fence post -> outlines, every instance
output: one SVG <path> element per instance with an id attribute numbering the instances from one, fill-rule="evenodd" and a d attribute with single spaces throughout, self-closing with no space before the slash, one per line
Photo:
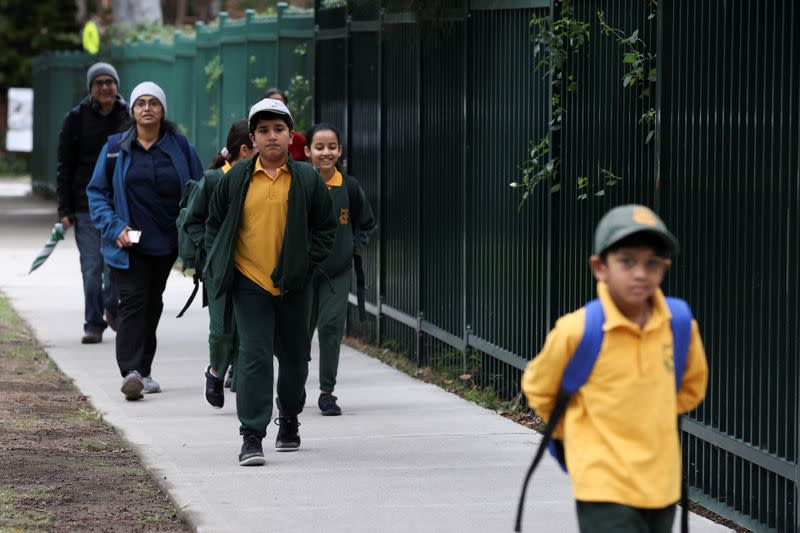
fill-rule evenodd
<path id="1" fill-rule="evenodd" d="M 281 31 L 283 24 L 285 13 L 288 8 L 288 4 L 285 2 L 278 2 L 277 6 L 277 20 L 276 35 L 275 58 L 276 71 L 275 86 L 281 86 L 281 69 L 280 65 L 282 40 L 281 37 Z M 281 87 L 281 89 L 285 91 L 287 87 Z"/>
<path id="2" fill-rule="evenodd" d="M 377 208 L 377 244 L 376 303 L 377 310 L 375 335 L 377 346 L 381 345 L 382 324 L 383 284 L 384 269 L 383 264 L 384 250 L 382 213 L 383 209 L 383 181 L 384 177 L 383 166 L 383 59 L 383 47 L 384 7 L 379 10 L 377 83 L 378 87 L 377 93 L 378 103 L 377 129 L 379 137 L 377 144 L 378 175 L 377 184 L 378 203 Z"/>

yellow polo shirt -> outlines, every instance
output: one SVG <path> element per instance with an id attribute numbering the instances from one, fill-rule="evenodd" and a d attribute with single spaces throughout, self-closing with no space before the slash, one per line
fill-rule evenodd
<path id="1" fill-rule="evenodd" d="M 574 396 L 557 431 L 564 440 L 565 456 L 575 499 L 590 502 L 612 502 L 640 508 L 661 508 L 679 501 L 681 488 L 681 461 L 677 429 L 677 415 L 691 410 L 702 401 L 706 390 L 708 370 L 705 354 L 697 323 L 693 320 L 690 344 L 681 388 L 676 395 L 673 365 L 673 342 L 670 324 L 671 314 L 660 288 L 654 293 L 652 315 L 643 328 L 627 319 L 616 307 L 610 297 L 607 285 L 601 282 L 596 288 L 605 313 L 604 340 L 595 365 L 587 381 Z M 559 319 L 536 358 L 528 365 L 522 379 L 522 388 L 530 404 L 545 420 L 553 410 L 563 371 L 583 336 L 585 313 L 583 308 Z"/>
<path id="2" fill-rule="evenodd" d="M 275 177 L 270 176 L 264 169 L 258 156 L 246 196 L 237 237 L 235 252 L 235 264 L 237 269 L 248 278 L 275 296 L 280 294 L 279 288 L 274 286 L 271 276 L 278 264 L 284 237 L 288 211 L 288 195 L 292 177 L 287 165 L 280 166 Z"/>
<path id="3" fill-rule="evenodd" d="M 341 187 L 343 183 L 343 177 L 339 170 L 337 169 L 329 180 L 325 181 L 329 189 L 333 187 Z"/>

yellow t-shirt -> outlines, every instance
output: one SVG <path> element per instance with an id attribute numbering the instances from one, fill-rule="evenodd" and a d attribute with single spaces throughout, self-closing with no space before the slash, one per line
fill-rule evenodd
<path id="1" fill-rule="evenodd" d="M 286 164 L 279 168 L 275 177 L 270 176 L 264 169 L 258 157 L 246 196 L 239 227 L 235 251 L 235 264 L 237 269 L 251 280 L 275 296 L 280 295 L 280 289 L 274 285 L 271 275 L 277 266 L 280 256 L 288 213 L 288 194 L 292 177 Z"/>
<path id="2" fill-rule="evenodd" d="M 662 292 L 657 289 L 652 299 L 652 314 L 643 329 L 629 320 L 616 308 L 610 296 L 607 285 L 601 282 L 596 289 L 606 317 L 602 347 L 588 380 L 574 396 L 557 430 L 557 435 L 564 438 L 565 456 L 576 500 L 592 502 L 612 502 L 640 508 L 660 508 L 673 504 L 681 497 L 681 464 L 677 428 L 677 415 L 693 409 L 702 401 L 706 391 L 708 367 L 697 324 L 693 320 L 690 344 L 681 388 L 676 395 L 673 362 L 673 342 L 670 322 L 671 314 Z M 550 333 L 541 352 L 527 367 L 522 379 L 522 388 L 531 406 L 546 420 L 551 415 L 564 370 L 583 336 L 585 309 L 580 309 L 561 318 Z"/>

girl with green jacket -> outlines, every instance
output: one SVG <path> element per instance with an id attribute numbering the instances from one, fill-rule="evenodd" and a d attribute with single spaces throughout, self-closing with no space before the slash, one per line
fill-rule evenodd
<path id="1" fill-rule="evenodd" d="M 341 410 L 337 403 L 338 398 L 333 395 L 338 371 L 340 349 L 347 312 L 353 260 L 367 244 L 375 228 L 373 212 L 364 192 L 354 178 L 343 174 L 336 166 L 343 152 L 340 136 L 336 128 L 325 122 L 313 126 L 307 131 L 305 153 L 311 163 L 319 170 L 329 189 L 337 220 L 336 238 L 332 252 L 312 279 L 312 304 L 309 330 L 311 337 L 317 328 L 320 351 L 319 367 L 320 383 L 320 394 L 317 404 L 324 416 L 340 416 Z"/>
<path id="2" fill-rule="evenodd" d="M 206 222 L 210 202 L 217 185 L 224 177 L 239 161 L 249 159 L 256 153 L 250 138 L 247 120 L 242 120 L 233 124 L 228 134 L 225 148 L 216 156 L 198 184 L 187 207 L 185 230 L 198 250 L 202 250 Z M 222 408 L 224 404 L 224 396 L 223 379 L 229 369 L 233 369 L 236 353 L 235 321 L 226 297 L 210 298 L 206 295 L 208 301 L 209 317 L 209 354 L 210 362 L 205 371 L 205 398 L 212 407 Z"/>

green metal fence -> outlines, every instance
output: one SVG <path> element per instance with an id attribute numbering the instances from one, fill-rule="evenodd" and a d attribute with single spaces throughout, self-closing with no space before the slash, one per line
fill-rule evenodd
<path id="1" fill-rule="evenodd" d="M 666 280 L 667 292 L 689 299 L 700 324 L 711 368 L 707 401 L 684 421 L 684 463 L 693 499 L 754 531 L 800 531 L 798 507 L 798 303 L 798 239 L 800 69 L 798 63 L 800 10 L 793 1 L 748 2 L 744 0 L 659 2 L 657 16 L 650 17 L 652 3 L 638 0 L 575 0 L 576 18 L 590 22 L 590 43 L 568 61 L 567 72 L 576 78 L 576 91 L 565 94 L 564 126 L 554 134 L 561 158 L 561 190 L 553 194 L 541 186 L 519 210 L 519 196 L 507 184 L 520 178 L 519 164 L 527 158 L 529 143 L 548 133 L 550 85 L 533 67 L 530 17 L 559 11 L 549 0 L 485 0 L 425 2 L 389 0 L 318 10 L 316 118 L 336 123 L 345 132 L 348 169 L 360 179 L 377 213 L 380 225 L 366 254 L 370 319 L 362 331 L 375 341 L 405 350 L 422 364 L 449 359 L 463 366 L 479 361 L 478 380 L 508 399 L 518 393 L 521 370 L 539 349 L 554 318 L 577 307 L 594 295 L 594 283 L 586 263 L 595 224 L 606 210 L 621 203 L 638 202 L 654 206 L 681 239 L 683 251 Z M 649 102 L 622 85 L 624 49 L 600 31 L 597 12 L 604 11 L 610 25 L 629 35 L 636 29 L 658 62 L 658 84 Z M 658 111 L 655 142 L 645 143 L 649 126 L 639 119 L 650 104 Z M 605 170 L 623 179 L 598 197 Z M 590 197 L 579 201 L 578 177 L 589 179 Z"/>
<path id="2" fill-rule="evenodd" d="M 87 94 L 85 71 L 95 61 L 106 60 L 115 65 L 121 80 L 120 94 L 127 99 L 133 87 L 142 81 L 151 80 L 161 85 L 167 95 L 170 120 L 174 121 L 196 147 L 202 161 L 209 162 L 225 141 L 230 126 L 245 116 L 250 106 L 259 99 L 268 86 L 277 86 L 291 91 L 289 105 L 301 125 L 310 121 L 312 113 L 311 105 L 302 109 L 304 83 L 313 84 L 314 38 L 314 19 L 312 13 L 287 10 L 286 4 L 280 4 L 276 15 L 257 15 L 249 9 L 244 19 L 231 20 L 224 12 L 214 24 L 197 23 L 194 35 L 177 34 L 169 42 L 137 40 L 103 50 L 99 56 L 76 53 L 53 53 L 37 57 L 33 63 L 34 109 L 34 150 L 37 155 L 32 161 L 32 179 L 36 190 L 52 194 L 55 190 L 58 136 L 65 114 Z"/>

